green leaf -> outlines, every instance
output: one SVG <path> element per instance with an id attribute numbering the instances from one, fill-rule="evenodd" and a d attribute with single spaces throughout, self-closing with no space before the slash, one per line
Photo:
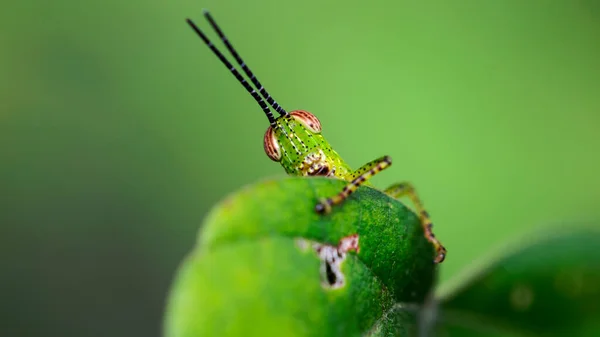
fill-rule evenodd
<path id="1" fill-rule="evenodd" d="M 441 296 L 438 333 L 434 336 L 541 336 L 600 336 L 600 230 L 589 228 L 570 229 L 540 240 L 523 245 L 511 254 L 499 259 L 482 270 L 473 274 L 469 281 Z"/>
<path id="2" fill-rule="evenodd" d="M 343 181 L 324 178 L 299 178 L 289 177 L 281 180 L 267 181 L 249 187 L 233 195 L 215 207 L 208 216 L 200 231 L 197 246 L 180 267 L 169 297 L 165 325 L 165 337 L 225 336 L 383 336 L 406 332 L 414 326 L 414 315 L 395 315 L 403 310 L 403 303 L 422 303 L 430 293 L 435 278 L 434 249 L 426 239 L 417 216 L 401 203 L 372 188 L 360 187 L 342 207 L 335 208 L 331 215 L 320 216 L 313 211 L 318 198 L 337 194 L 346 185 Z M 340 257 L 336 256 L 340 242 L 353 243 L 351 238 L 357 238 L 358 250 L 349 249 Z M 339 266 L 323 257 L 328 252 L 340 262 Z"/>

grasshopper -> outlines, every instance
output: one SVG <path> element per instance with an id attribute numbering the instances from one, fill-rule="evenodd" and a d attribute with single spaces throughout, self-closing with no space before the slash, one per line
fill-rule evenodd
<path id="1" fill-rule="evenodd" d="M 315 211 L 320 214 L 326 214 L 331 212 L 333 207 L 342 204 L 360 185 L 371 186 L 368 180 L 373 176 L 390 166 L 393 160 L 388 156 L 383 156 L 368 163 L 356 170 L 352 170 L 348 164 L 344 161 L 321 134 L 322 128 L 319 119 L 310 112 L 302 110 L 286 111 L 271 96 L 236 51 L 208 11 L 204 9 L 203 14 L 241 68 L 256 88 L 255 90 L 240 73 L 214 45 L 192 20 L 186 19 L 189 25 L 229 70 L 256 101 L 262 109 L 268 119 L 270 124 L 264 136 L 264 149 L 268 157 L 274 161 L 280 163 L 289 175 L 302 176 L 325 176 L 344 180 L 349 183 L 336 195 L 320 199 L 315 207 Z M 387 195 L 393 198 L 408 197 L 414 205 L 416 212 L 423 227 L 426 239 L 433 244 L 436 251 L 434 263 L 440 263 L 445 259 L 446 249 L 436 238 L 432 231 L 433 224 L 428 213 L 424 208 L 412 184 L 405 182 L 395 184 L 384 190 Z M 280 117 L 275 117 L 266 102 L 278 113 Z"/>

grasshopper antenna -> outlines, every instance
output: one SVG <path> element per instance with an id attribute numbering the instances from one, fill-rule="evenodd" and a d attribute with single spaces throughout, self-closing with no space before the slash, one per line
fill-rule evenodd
<path id="1" fill-rule="evenodd" d="M 266 90 L 239 55 L 234 48 L 220 28 L 212 17 L 208 10 L 204 9 L 203 12 L 204 15 L 232 55 L 245 73 L 250 79 L 260 93 L 269 104 L 281 115 L 286 115 L 288 114 L 271 96 Z"/>
<path id="2" fill-rule="evenodd" d="M 242 76 L 237 70 L 225 57 L 213 44 L 207 37 L 195 24 L 189 17 L 186 21 L 191 27 L 200 37 L 205 43 L 221 61 L 231 72 L 244 87 L 248 91 L 261 107 L 269 120 L 271 126 L 275 127 L 276 125 L 275 118 L 267 105 L 257 92 L 250 85 Z"/>

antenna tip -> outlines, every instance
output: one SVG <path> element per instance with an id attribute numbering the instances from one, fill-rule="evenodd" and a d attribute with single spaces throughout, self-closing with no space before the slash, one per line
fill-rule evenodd
<path id="1" fill-rule="evenodd" d="M 196 25 L 194 23 L 190 18 L 186 18 L 186 20 L 185 20 L 188 24 L 190 26 L 195 29 L 196 29 Z"/>
<path id="2" fill-rule="evenodd" d="M 204 15 L 209 15 L 210 14 L 208 9 L 204 8 L 203 7 L 202 11 Z"/>

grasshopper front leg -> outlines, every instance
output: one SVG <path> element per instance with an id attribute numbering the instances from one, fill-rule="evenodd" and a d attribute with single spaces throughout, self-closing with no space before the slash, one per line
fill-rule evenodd
<path id="1" fill-rule="evenodd" d="M 364 165 L 352 174 L 353 180 L 347 185 L 343 189 L 340 193 L 332 197 L 321 199 L 319 203 L 315 207 L 315 211 L 320 214 L 326 214 L 331 212 L 333 206 L 343 203 L 356 189 L 362 185 L 373 176 L 390 166 L 392 162 L 390 156 L 383 156 Z"/>
<path id="2" fill-rule="evenodd" d="M 417 194 L 413 185 L 407 182 L 395 184 L 387 188 L 384 192 L 394 198 L 400 198 L 405 196 L 409 198 L 415 207 L 424 230 L 426 239 L 432 243 L 437 252 L 436 257 L 434 260 L 435 263 L 440 263 L 444 261 L 447 251 L 443 245 L 439 242 L 433 233 L 432 229 L 433 225 L 430 219 L 429 213 L 425 210 L 421 201 Z"/>

